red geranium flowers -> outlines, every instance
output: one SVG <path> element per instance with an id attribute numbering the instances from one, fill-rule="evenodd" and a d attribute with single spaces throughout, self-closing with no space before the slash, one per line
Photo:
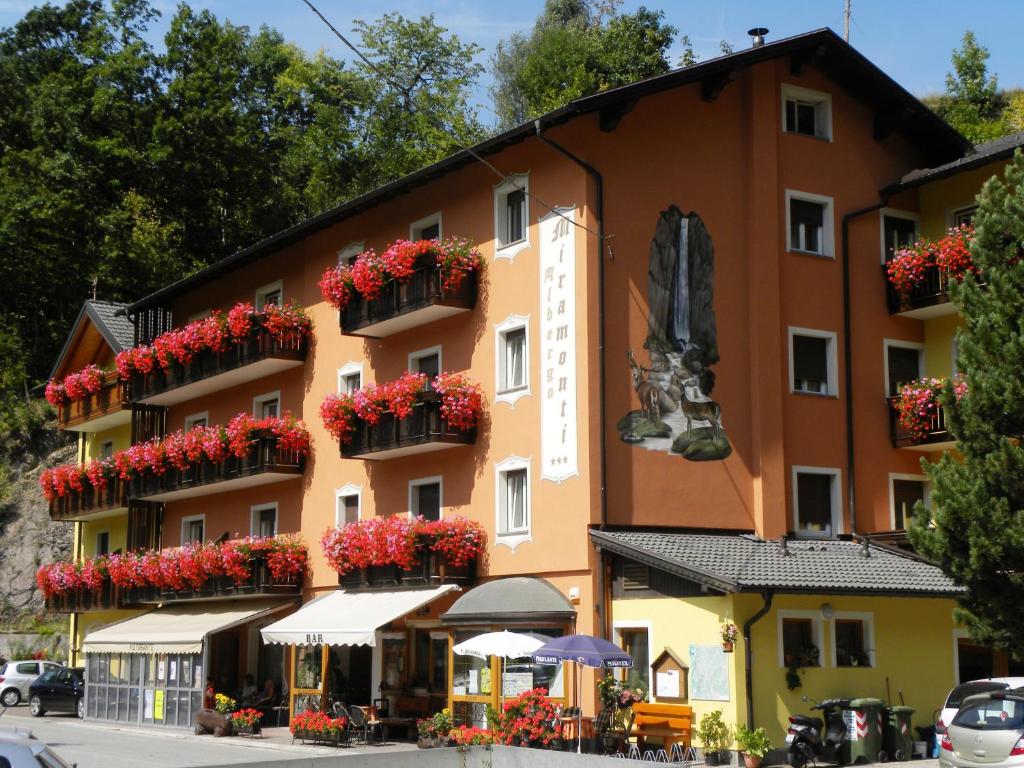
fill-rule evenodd
<path id="1" fill-rule="evenodd" d="M 45 390 L 45 398 L 53 407 L 59 407 L 68 403 L 87 399 L 91 395 L 99 392 L 103 385 L 104 373 L 98 366 L 91 364 L 78 371 L 68 375 L 60 382 L 51 379 L 47 384 Z"/>
<path id="2" fill-rule="evenodd" d="M 974 236 L 973 226 L 965 224 L 949 229 L 946 235 L 937 241 L 921 240 L 908 247 L 898 250 L 886 265 L 888 278 L 894 289 L 901 295 L 907 295 L 924 283 L 927 278 L 928 271 L 934 268 L 939 269 L 943 279 L 961 280 L 967 272 L 977 272 L 970 255 L 970 246 Z"/>

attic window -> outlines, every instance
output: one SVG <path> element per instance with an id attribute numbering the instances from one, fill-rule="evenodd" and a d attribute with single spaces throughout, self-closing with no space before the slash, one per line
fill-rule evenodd
<path id="1" fill-rule="evenodd" d="M 645 590 L 650 588 L 650 570 L 648 566 L 637 563 L 625 563 L 622 568 L 623 584 L 623 590 Z"/>
<path id="2" fill-rule="evenodd" d="M 803 135 L 828 140 L 832 140 L 831 98 L 829 94 L 785 84 L 782 87 L 783 113 L 783 130 L 787 133 Z"/>

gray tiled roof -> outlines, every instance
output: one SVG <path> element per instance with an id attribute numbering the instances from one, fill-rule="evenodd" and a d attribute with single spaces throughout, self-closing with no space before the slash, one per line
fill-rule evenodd
<path id="1" fill-rule="evenodd" d="M 725 591 L 757 591 L 768 589 L 781 591 L 948 595 L 955 595 L 963 591 L 938 568 L 908 553 L 872 544 L 865 550 L 861 543 L 848 540 L 788 540 L 785 555 L 778 541 L 766 541 L 750 535 L 671 533 L 635 529 L 623 531 L 590 531 L 593 543 L 621 555 Z"/>
<path id="2" fill-rule="evenodd" d="M 134 347 L 134 331 L 133 326 L 124 313 L 118 315 L 117 312 L 124 309 L 126 305 L 93 300 L 86 301 L 90 316 L 110 343 L 115 352 Z"/>
<path id="3" fill-rule="evenodd" d="M 912 187 L 968 170 L 1011 156 L 1017 148 L 1024 146 L 1024 132 L 1017 132 L 975 146 L 972 152 L 952 162 L 930 168 L 914 170 L 904 176 L 897 184 L 893 185 L 890 189 L 895 190 Z"/>

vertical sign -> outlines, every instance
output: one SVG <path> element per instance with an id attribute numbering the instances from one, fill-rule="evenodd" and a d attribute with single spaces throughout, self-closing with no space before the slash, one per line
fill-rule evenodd
<path id="1" fill-rule="evenodd" d="M 540 243 L 539 247 L 541 291 L 540 358 L 542 403 L 541 410 L 541 478 L 559 482 L 578 475 L 575 284 L 575 207 L 560 208 L 540 220 Z"/>

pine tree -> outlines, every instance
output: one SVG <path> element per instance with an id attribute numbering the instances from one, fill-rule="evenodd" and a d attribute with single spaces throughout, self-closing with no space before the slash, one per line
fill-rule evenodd
<path id="1" fill-rule="evenodd" d="M 959 600 L 958 616 L 976 641 L 1024 657 L 1024 616 L 1017 603 L 1024 588 L 1024 445 L 1024 337 L 1021 332 L 1024 313 L 1024 158 L 1019 150 L 1002 178 L 992 177 L 979 193 L 971 255 L 980 275 L 949 285 L 950 296 L 966 322 L 958 332 L 959 366 L 966 376 L 968 392 L 957 402 L 948 384 L 943 400 L 950 432 L 957 438 L 960 458 L 947 453 L 937 464 L 922 463 L 932 482 L 932 520 L 919 508 L 911 535 L 915 546 L 969 592 Z"/>

